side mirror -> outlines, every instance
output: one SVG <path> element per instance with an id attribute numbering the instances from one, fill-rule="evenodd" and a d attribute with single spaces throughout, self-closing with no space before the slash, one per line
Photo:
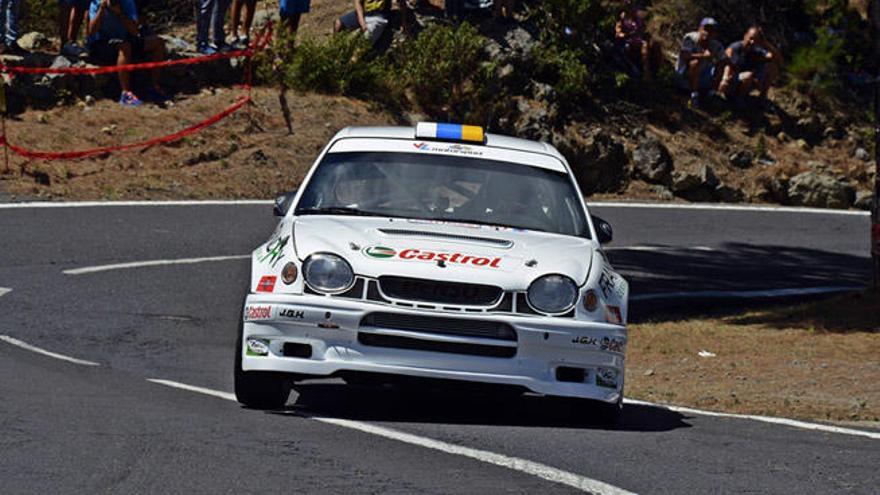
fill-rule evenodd
<path id="1" fill-rule="evenodd" d="M 295 197 L 297 190 L 287 192 L 283 193 L 277 197 L 276 197 L 273 210 L 274 215 L 281 217 L 285 216 L 290 208 Z"/>
<path id="2" fill-rule="evenodd" d="M 597 233 L 598 240 L 600 244 L 607 244 L 613 241 L 613 230 L 611 224 L 603 219 L 593 216 L 591 218 Z"/>

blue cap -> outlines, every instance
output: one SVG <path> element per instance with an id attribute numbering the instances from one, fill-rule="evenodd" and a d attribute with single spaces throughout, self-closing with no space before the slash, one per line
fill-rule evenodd
<path id="1" fill-rule="evenodd" d="M 701 20 L 700 25 L 701 28 L 707 26 L 716 26 L 719 24 L 718 23 L 714 18 L 710 17 L 706 17 Z"/>

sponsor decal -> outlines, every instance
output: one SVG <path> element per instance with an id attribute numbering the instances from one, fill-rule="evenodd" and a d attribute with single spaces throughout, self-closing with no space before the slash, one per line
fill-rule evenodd
<path id="1" fill-rule="evenodd" d="M 394 249 L 382 246 L 374 246 L 372 247 L 368 247 L 364 250 L 364 254 L 370 257 L 380 259 L 384 259 L 393 257 L 397 254 Z"/>
<path id="2" fill-rule="evenodd" d="M 611 295 L 615 293 L 615 289 L 617 285 L 618 277 L 606 267 L 604 268 L 599 280 L 599 286 L 605 298 L 606 299 L 610 299 Z"/>
<path id="3" fill-rule="evenodd" d="M 389 259 L 393 258 L 402 260 L 413 261 L 422 261 L 438 263 L 443 263 L 467 265 L 481 267 L 500 268 L 501 257 L 490 257 L 475 255 L 468 255 L 457 252 L 440 252 L 410 248 L 397 251 L 394 249 L 382 246 L 366 247 L 363 251 L 366 256 L 378 259 Z"/>
<path id="4" fill-rule="evenodd" d="M 246 343 L 246 355 L 251 356 L 264 356 L 268 355 L 269 351 L 269 341 L 262 339 L 248 339 Z"/>
<path id="5" fill-rule="evenodd" d="M 427 143 L 425 142 L 416 142 L 412 144 L 416 150 L 423 151 L 436 152 L 469 156 L 482 156 L 483 152 L 477 148 L 470 146 L 459 144 Z"/>
<path id="6" fill-rule="evenodd" d="M 265 253 L 258 257 L 259 263 L 264 263 L 268 262 L 269 265 L 274 268 L 281 259 L 285 256 L 283 250 L 289 241 L 290 237 L 289 235 L 282 238 L 277 239 L 273 242 L 267 244 Z"/>
<path id="7" fill-rule="evenodd" d="M 617 383 L 618 375 L 616 370 L 608 368 L 603 368 L 599 367 L 601 368 L 597 368 L 596 379 L 596 385 L 607 388 L 617 388 Z"/>
<path id="8" fill-rule="evenodd" d="M 286 308 L 279 312 L 279 316 L 286 318 L 295 319 L 303 319 L 305 315 L 304 311 L 300 310 L 290 309 L 292 308 Z"/>
<path id="9" fill-rule="evenodd" d="M 625 349 L 626 345 L 626 339 L 616 338 L 603 337 L 601 341 L 600 346 L 601 350 L 605 351 L 609 351 L 623 353 Z"/>
<path id="10" fill-rule="evenodd" d="M 623 323 L 621 310 L 619 306 L 606 305 L 606 321 L 613 324 L 620 325 Z"/>
<path id="11" fill-rule="evenodd" d="M 324 316 L 324 321 L 317 324 L 318 328 L 329 329 L 336 329 L 340 328 L 338 324 L 336 324 L 331 321 L 332 313 L 326 312 Z"/>
<path id="12" fill-rule="evenodd" d="M 273 292 L 274 288 L 277 278 L 276 276 L 263 276 L 260 280 L 257 286 L 257 292 Z"/>
<path id="13" fill-rule="evenodd" d="M 598 346 L 599 342 L 598 338 L 594 337 L 586 336 L 576 336 L 572 341 L 573 344 L 587 345 L 592 346 Z"/>
<path id="14" fill-rule="evenodd" d="M 263 306 L 261 305 L 256 305 L 254 306 L 245 306 L 245 312 L 244 317 L 245 321 L 260 320 L 266 320 L 271 318 L 271 311 L 272 307 L 268 305 Z"/>

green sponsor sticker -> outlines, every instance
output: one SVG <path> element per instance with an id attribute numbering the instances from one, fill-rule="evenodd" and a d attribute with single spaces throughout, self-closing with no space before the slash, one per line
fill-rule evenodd
<path id="1" fill-rule="evenodd" d="M 380 259 L 385 259 L 393 257 L 396 255 L 396 251 L 391 248 L 380 246 L 371 246 L 373 247 L 368 247 L 364 250 L 364 254 L 370 257 Z"/>

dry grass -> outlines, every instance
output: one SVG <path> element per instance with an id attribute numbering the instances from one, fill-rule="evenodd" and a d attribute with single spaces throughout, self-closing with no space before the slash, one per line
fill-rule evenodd
<path id="1" fill-rule="evenodd" d="M 646 400 L 694 406 L 706 409 L 822 420 L 859 421 L 880 421 L 880 292 L 841 296 L 814 303 L 765 309 L 732 315 L 632 325 L 630 331 L 627 391 L 630 396 Z M 716 357 L 699 357 L 700 350 L 715 353 Z"/>

